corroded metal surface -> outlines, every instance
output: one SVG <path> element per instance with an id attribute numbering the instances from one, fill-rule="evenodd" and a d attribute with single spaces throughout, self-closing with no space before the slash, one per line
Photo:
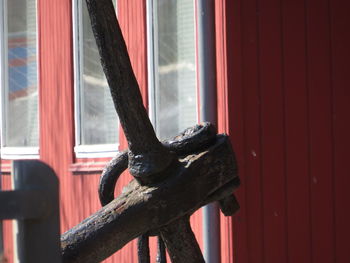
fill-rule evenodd
<path id="1" fill-rule="evenodd" d="M 189 128 L 171 140 L 160 142 L 157 138 L 144 108 L 136 79 L 133 73 L 127 51 L 111 0 L 86 0 L 96 41 L 99 51 L 103 68 L 109 84 L 113 100 L 128 142 L 129 149 L 115 157 L 105 168 L 100 179 L 99 196 L 103 208 L 70 230 L 63 234 L 61 238 L 63 262 L 99 262 L 112 254 L 134 238 L 139 237 L 138 246 L 139 262 L 149 263 L 148 235 L 157 235 L 159 240 L 159 262 L 165 262 L 164 244 L 173 262 L 204 262 L 202 254 L 190 226 L 189 219 L 190 215 L 202 206 L 214 201 L 220 201 L 221 208 L 225 215 L 232 215 L 238 208 L 238 204 L 232 193 L 241 184 L 237 175 L 236 160 L 230 143 L 226 135 L 217 135 L 214 127 L 208 122 Z M 123 191 L 121 195 L 114 199 L 114 187 L 120 175 L 127 167 L 135 179 Z"/>
<path id="2" fill-rule="evenodd" d="M 215 127 L 209 123 L 201 123 L 203 124 L 196 125 L 187 129 L 177 136 L 170 140 L 163 142 L 163 145 L 169 150 L 180 156 L 197 152 L 202 149 L 206 148 L 215 142 L 216 134 Z M 111 160 L 102 173 L 99 186 L 99 197 L 102 205 L 106 205 L 114 199 L 114 188 L 120 175 L 127 167 L 127 159 L 128 157 L 127 152 L 123 152 Z M 149 257 L 148 238 L 147 234 L 143 234 L 138 241 L 138 250 L 139 262 L 149 262 Z M 231 202 L 231 198 L 226 198 L 220 202 L 226 214 L 227 213 L 225 207 L 231 207 L 235 205 Z M 160 262 L 164 262 L 165 256 L 165 250 L 159 249 L 157 258 L 159 258 Z M 158 245 L 161 249 L 163 243 L 161 236 L 158 236 Z"/>
<path id="3" fill-rule="evenodd" d="M 93 215 L 61 236 L 61 243 L 64 262 L 99 262 L 112 254 L 134 238 L 146 233 L 158 234 L 163 227 L 167 227 L 183 217 L 188 217 L 199 208 L 211 202 L 223 199 L 230 195 L 239 185 L 236 163 L 228 137 L 224 135 L 217 135 L 215 143 L 204 150 L 199 152 L 180 157 L 175 165 L 165 171 L 167 176 L 160 182 L 149 185 L 141 185 L 138 181 L 134 180 L 124 189 L 122 194 Z"/>
<path id="4" fill-rule="evenodd" d="M 204 149 L 208 147 L 215 142 L 216 135 L 216 131 L 214 126 L 209 123 L 202 123 L 189 128 L 188 128 L 180 134 L 172 139 L 162 142 L 163 145 L 170 151 L 176 153 L 177 156 L 181 156 L 186 155 L 197 152 Z M 126 150 L 112 159 L 106 166 L 102 173 L 100 180 L 99 189 L 98 189 L 100 201 L 102 205 L 106 205 L 114 199 L 114 189 L 118 179 L 122 172 L 128 168 L 128 155 Z"/>

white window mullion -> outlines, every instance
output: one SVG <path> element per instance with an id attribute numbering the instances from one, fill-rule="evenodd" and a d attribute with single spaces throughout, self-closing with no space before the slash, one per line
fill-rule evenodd
<path id="1" fill-rule="evenodd" d="M 149 103 L 148 107 L 149 115 L 150 119 L 154 126 L 158 135 L 160 133 L 157 129 L 156 116 L 156 96 L 155 87 L 159 82 L 158 74 L 155 72 L 158 67 L 158 60 L 156 59 L 158 56 L 158 42 L 154 40 L 158 39 L 157 29 L 156 31 L 157 25 L 157 19 L 155 19 L 157 16 L 157 11 L 154 7 L 153 0 L 147 0 L 147 35 L 148 43 L 147 47 L 148 59 L 148 88 L 149 86 L 148 93 Z"/>

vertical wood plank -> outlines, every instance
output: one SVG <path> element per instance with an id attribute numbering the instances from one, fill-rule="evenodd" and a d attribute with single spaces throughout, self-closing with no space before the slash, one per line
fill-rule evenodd
<path id="1" fill-rule="evenodd" d="M 228 115 L 227 86 L 225 71 L 226 73 L 226 24 L 225 5 L 225 1 L 215 1 L 215 37 L 216 59 L 216 75 L 217 97 L 217 124 L 219 133 L 228 132 L 228 120 L 227 122 Z M 232 223 L 232 219 L 225 217 L 220 212 L 220 246 L 221 262 L 224 263 L 233 262 L 232 251 L 233 253 L 232 238 L 233 240 Z"/>
<path id="2" fill-rule="evenodd" d="M 307 5 L 307 62 L 309 98 L 309 116 L 310 156 L 311 210 L 312 250 L 312 262 L 318 262 L 329 263 L 334 262 L 334 244 L 333 193 L 332 187 L 333 181 L 333 155 L 332 140 L 332 99 L 330 65 L 330 26 L 328 4 L 328 0 L 308 0 Z"/>
<path id="3" fill-rule="evenodd" d="M 39 66 L 40 72 L 39 99 L 40 121 L 40 156 L 42 160 L 48 164 L 54 169 L 60 180 L 61 224 L 61 229 L 64 230 L 72 226 L 72 219 L 74 216 L 74 203 L 71 199 L 72 184 L 71 177 L 68 172 L 68 167 L 73 161 L 74 131 L 73 106 L 73 67 L 72 44 L 72 30 L 71 1 L 67 0 L 60 1 L 56 0 L 48 2 L 43 0 L 38 0 L 39 18 Z"/>
<path id="4" fill-rule="evenodd" d="M 280 0 L 267 0 L 265 1 L 259 1 L 259 39 L 260 65 L 261 107 L 261 118 L 262 124 L 261 128 L 262 144 L 263 203 L 264 223 L 264 261 L 270 263 L 287 262 L 286 237 L 286 207 L 285 156 L 284 97 L 283 75 L 282 68 L 283 59 L 282 54 L 282 40 L 281 9 Z"/>
<path id="5" fill-rule="evenodd" d="M 230 231 L 234 231 L 227 234 L 227 229 L 222 229 L 222 235 L 234 234 L 234 237 L 230 244 L 223 246 L 222 250 L 231 250 L 229 251 L 223 251 L 222 259 L 228 258 L 226 262 L 247 262 L 249 253 L 247 244 L 248 244 L 247 230 L 248 230 L 247 216 L 246 193 L 245 141 L 244 112 L 244 105 L 242 73 L 242 52 L 243 48 L 242 29 L 242 3 L 238 0 L 227 0 L 223 1 L 222 12 L 217 14 L 217 19 L 224 19 L 224 32 L 220 34 L 226 38 L 222 39 L 217 37 L 217 60 L 220 58 L 222 62 L 222 67 L 218 67 L 218 74 L 226 74 L 221 78 L 224 83 L 218 83 L 218 89 L 226 88 L 227 107 L 221 109 L 226 112 L 227 125 L 225 124 L 226 129 L 222 132 L 227 132 L 230 136 L 232 144 L 238 163 L 239 175 L 242 181 L 242 185 L 238 190 L 236 195 L 240 205 L 240 209 L 227 224 L 232 224 Z M 225 44 L 221 53 L 218 48 L 221 42 Z M 224 114 L 219 111 L 219 115 Z"/>
<path id="6" fill-rule="evenodd" d="M 222 1 L 215 1 L 215 33 L 216 63 L 216 74 L 217 96 L 217 118 L 218 132 L 228 132 L 228 120 L 229 114 L 228 112 L 229 108 L 227 81 L 227 72 L 226 74 L 227 66 L 227 34 L 229 33 L 226 26 L 227 20 L 226 12 L 228 7 L 227 8 L 226 0 Z"/>
<path id="7" fill-rule="evenodd" d="M 349 168 L 350 132 L 350 119 L 349 115 L 350 109 L 350 73 L 349 69 L 350 53 L 350 37 L 349 33 L 350 23 L 349 16 L 350 2 L 342 0 L 332 0 L 330 3 L 331 25 L 331 40 L 332 70 L 333 105 L 334 149 L 334 177 L 335 205 L 334 209 L 335 213 L 335 238 L 334 243 L 336 254 L 335 263 L 345 263 L 350 261 L 349 250 L 349 243 L 350 229 L 349 225 L 350 219 L 350 212 L 349 207 L 350 199 L 348 187 L 350 185 Z"/>
<path id="8" fill-rule="evenodd" d="M 242 177 L 242 184 L 245 189 L 246 214 L 247 238 L 248 262 L 262 262 L 264 253 L 264 246 L 263 242 L 264 238 L 263 225 L 263 211 L 261 167 L 262 156 L 261 147 L 261 138 L 260 133 L 261 129 L 260 108 L 261 99 L 260 95 L 258 57 L 258 51 L 259 41 L 257 27 L 257 6 L 255 0 L 248 0 L 246 1 L 241 1 L 242 29 L 241 39 L 242 55 L 242 62 L 241 66 L 242 70 L 243 109 L 244 119 L 244 174 Z"/>
<path id="9" fill-rule="evenodd" d="M 216 58 L 217 104 L 218 133 L 226 133 L 230 134 L 229 124 L 228 120 L 229 116 L 229 104 L 227 80 L 227 73 L 228 69 L 227 64 L 227 58 L 228 54 L 227 47 L 227 41 L 228 37 L 227 24 L 230 28 L 231 24 L 226 13 L 227 10 L 235 10 L 230 8 L 230 2 L 226 3 L 228 1 L 215 1 L 215 13 L 216 53 Z M 220 231 L 221 263 L 234 263 L 234 250 L 236 249 L 233 238 L 233 217 L 226 217 L 220 212 Z M 232 136 L 230 140 L 234 140 Z M 233 150 L 237 152 L 237 149 Z"/>
<path id="10" fill-rule="evenodd" d="M 284 61 L 283 68 L 285 95 L 285 101 L 286 155 L 287 213 L 287 219 L 288 225 L 286 230 L 288 237 L 288 262 L 292 262 L 307 263 L 311 262 L 310 215 L 309 186 L 309 171 L 308 148 L 309 139 L 308 134 L 308 95 L 306 83 L 307 78 L 306 73 L 306 35 L 305 4 L 305 0 L 284 0 L 282 8 L 283 16 L 283 53 Z"/>
<path id="11" fill-rule="evenodd" d="M 3 234 L 3 242 L 4 255 L 3 255 L 7 261 L 5 262 L 8 263 L 14 263 L 14 249 L 13 230 L 13 226 L 14 220 L 4 220 L 3 222 L 2 220 Z M 2 174 L 0 177 L 1 181 L 1 190 L 5 191 L 6 190 L 12 190 L 11 176 L 6 174 L 6 175 Z"/>

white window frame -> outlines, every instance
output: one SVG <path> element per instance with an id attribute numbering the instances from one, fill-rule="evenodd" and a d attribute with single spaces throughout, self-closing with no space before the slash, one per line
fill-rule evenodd
<path id="1" fill-rule="evenodd" d="M 155 71 L 155 63 L 158 63 L 153 59 L 158 56 L 158 42 L 153 40 L 158 38 L 158 32 L 153 29 L 159 26 L 153 22 L 155 21 L 159 22 L 153 18 L 157 16 L 157 10 L 154 6 L 154 1 L 158 0 L 147 0 L 146 5 L 147 34 L 147 56 L 148 78 L 148 98 L 149 108 L 148 106 L 149 117 L 152 123 L 157 134 L 159 134 L 159 125 L 157 124 L 156 111 L 156 87 L 159 83 L 159 79 L 158 75 Z M 198 107 L 199 103 L 198 98 L 198 86 L 196 89 L 196 102 L 197 122 L 199 121 L 198 114 Z M 196 65 L 196 79 L 198 79 L 197 54 L 197 51 L 195 55 Z M 197 36 L 195 36 L 195 40 L 197 43 Z M 194 9 L 194 16 L 196 20 L 196 18 Z M 194 3 L 195 5 L 195 0 L 192 0 Z"/>
<path id="2" fill-rule="evenodd" d="M 84 145 L 81 142 L 81 116 L 82 118 L 81 109 L 81 88 L 83 84 L 83 57 L 80 53 L 83 49 L 83 43 L 79 40 L 81 36 L 80 29 L 83 25 L 82 16 L 82 1 L 86 0 L 73 0 L 72 3 L 73 34 L 74 72 L 74 96 L 75 126 L 75 145 L 74 150 L 76 158 L 89 158 L 110 157 L 114 157 L 118 153 L 119 145 L 119 138 L 118 143 L 114 144 L 106 144 Z M 116 9 L 117 7 L 117 0 L 116 1 Z"/>
<path id="3" fill-rule="evenodd" d="M 7 49 L 5 43 L 7 40 L 7 0 L 0 0 L 0 65 L 0 85 L 1 89 L 0 96 L 0 107 L 1 141 L 0 143 L 1 147 L 1 159 L 39 159 L 39 146 L 35 147 L 8 147 L 4 145 L 5 139 L 5 131 L 2 127 L 6 126 L 7 106 L 6 96 L 8 89 L 8 64 Z M 38 95 L 39 93 L 39 82 L 40 78 L 39 73 L 39 47 L 38 14 L 38 1 L 36 0 L 36 46 L 37 52 L 36 56 L 37 62 L 37 81 Z M 39 106 L 38 102 L 38 122 L 39 126 L 38 129 L 40 130 L 40 121 Z M 39 138 L 39 143 L 40 141 L 40 136 Z M 39 132 L 39 137 L 40 135 L 40 131 Z"/>
<path id="4" fill-rule="evenodd" d="M 147 0 L 146 6 L 147 32 L 147 51 L 148 83 L 148 101 L 149 105 L 148 109 L 149 113 L 149 117 L 155 129 L 157 134 L 158 134 L 156 119 L 156 106 L 155 108 L 156 103 L 155 98 L 156 94 L 155 89 L 156 91 L 156 83 L 159 83 L 158 74 L 154 72 L 155 64 L 154 58 L 158 56 L 158 42 L 153 40 L 158 37 L 158 33 L 154 28 L 158 26 L 154 24 L 154 17 L 157 17 L 156 11 L 153 6 L 153 0 Z"/>

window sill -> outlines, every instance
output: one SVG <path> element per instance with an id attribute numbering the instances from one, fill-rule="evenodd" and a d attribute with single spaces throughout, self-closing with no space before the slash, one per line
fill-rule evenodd
<path id="1" fill-rule="evenodd" d="M 29 159 L 38 159 L 40 158 L 39 153 L 39 147 L 2 147 L 1 150 L 1 159 L 10 160 Z"/>
<path id="2" fill-rule="evenodd" d="M 110 144 L 106 145 L 83 145 L 75 146 L 74 149 L 76 158 L 105 158 L 112 157 L 116 156 L 118 152 L 119 144 Z"/>

